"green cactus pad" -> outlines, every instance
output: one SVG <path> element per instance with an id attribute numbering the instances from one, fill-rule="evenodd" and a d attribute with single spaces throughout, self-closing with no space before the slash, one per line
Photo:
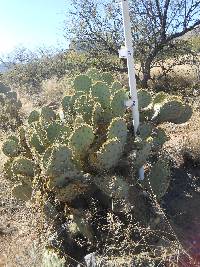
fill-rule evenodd
<path id="1" fill-rule="evenodd" d="M 129 99 L 128 98 L 127 94 L 125 90 L 120 90 L 116 93 L 115 93 L 112 99 L 111 104 L 112 112 L 115 117 L 122 116 L 123 116 L 126 110 L 125 102 Z"/>
<path id="2" fill-rule="evenodd" d="M 77 128 L 83 124 L 85 124 L 85 123 L 84 119 L 82 115 L 78 115 L 78 117 L 77 115 L 73 124 L 73 128 Z"/>
<path id="3" fill-rule="evenodd" d="M 31 123 L 39 121 L 40 115 L 41 114 L 37 111 L 35 110 L 31 112 L 28 118 L 28 123 L 31 124 Z"/>
<path id="4" fill-rule="evenodd" d="M 90 96 L 85 94 L 86 95 L 79 96 L 76 100 L 74 106 L 74 110 L 76 111 L 76 115 L 80 115 L 83 116 L 84 121 L 87 121 L 85 122 L 90 123 L 92 114 L 93 107 L 94 105 L 94 101 Z"/>
<path id="5" fill-rule="evenodd" d="M 163 102 L 163 101 L 169 97 L 170 96 L 166 93 L 164 92 L 160 92 L 158 93 L 157 93 L 153 99 L 153 105 L 159 104 Z"/>
<path id="6" fill-rule="evenodd" d="M 32 190 L 31 186 L 23 182 L 19 185 L 15 186 L 12 190 L 12 195 L 18 199 L 20 200 L 27 201 L 31 199 L 32 194 Z"/>
<path id="7" fill-rule="evenodd" d="M 149 137 L 150 136 L 151 136 L 153 129 L 153 125 L 150 123 L 142 123 L 144 124 L 140 124 L 138 130 L 139 136 L 143 139 L 145 139 Z"/>
<path id="8" fill-rule="evenodd" d="M 61 125 L 62 124 L 58 122 L 54 122 L 50 124 L 46 127 L 47 137 L 48 141 L 52 144 L 55 140 L 61 138 L 64 133 L 65 128 Z"/>
<path id="9" fill-rule="evenodd" d="M 123 85 L 119 82 L 118 81 L 114 81 L 111 86 L 110 91 L 111 89 L 112 94 L 114 94 L 118 91 L 122 89 L 123 89 Z"/>
<path id="10" fill-rule="evenodd" d="M 154 194 L 159 198 L 161 198 L 164 196 L 168 189 L 170 181 L 170 178 L 171 174 L 169 165 L 167 161 L 165 160 L 159 159 L 156 164 L 152 167 L 151 172 L 148 178 L 148 184 L 147 188 L 152 189 Z M 147 181 L 144 183 L 147 184 Z"/>
<path id="11" fill-rule="evenodd" d="M 88 70 L 86 74 L 87 75 L 94 81 L 99 81 L 101 78 L 101 74 L 96 68 L 92 68 Z"/>
<path id="12" fill-rule="evenodd" d="M 96 102 L 93 108 L 92 115 L 92 122 L 93 126 L 97 127 L 99 123 L 103 121 L 103 115 L 104 111 L 100 103 Z"/>
<path id="13" fill-rule="evenodd" d="M 184 104 L 184 108 L 179 117 L 176 118 L 178 119 L 174 119 L 174 123 L 180 124 L 183 123 L 187 122 L 191 117 L 192 115 L 192 109 L 190 105 L 186 104 L 185 106 Z"/>
<path id="14" fill-rule="evenodd" d="M 95 167 L 100 171 L 107 170 L 111 169 L 111 168 L 116 166 L 119 161 L 120 157 L 122 156 L 123 150 L 123 146 L 121 142 L 116 138 L 112 138 L 114 139 L 110 139 L 105 142 L 100 149 L 96 154 L 96 156 L 90 158 L 90 164 Z"/>
<path id="15" fill-rule="evenodd" d="M 182 102 L 183 101 L 177 100 L 171 100 L 173 101 L 168 101 L 162 104 L 162 105 L 159 110 L 158 119 L 159 122 L 164 122 L 168 121 L 169 122 L 176 122 L 181 115 L 184 111 L 184 106 Z"/>
<path id="16" fill-rule="evenodd" d="M 145 141 L 143 141 L 142 146 L 142 148 L 138 150 L 137 149 L 136 156 L 136 161 L 135 163 L 137 168 L 141 168 L 146 162 L 151 153 L 152 148 L 152 144 L 153 140 L 152 138 L 149 138 Z"/>
<path id="17" fill-rule="evenodd" d="M 13 161 L 12 170 L 15 175 L 21 175 L 19 176 L 29 177 L 33 178 L 35 174 L 35 166 L 34 162 L 24 157 L 20 157 L 22 158 L 17 158 Z"/>
<path id="18" fill-rule="evenodd" d="M 152 99 L 152 97 L 150 93 L 145 90 L 138 90 L 138 105 L 140 109 L 146 108 L 150 103 L 151 105 Z"/>
<path id="19" fill-rule="evenodd" d="M 3 152 L 6 156 L 11 157 L 17 157 L 20 153 L 19 141 L 17 138 L 17 141 L 12 139 L 9 139 L 3 144 L 2 149 Z"/>
<path id="20" fill-rule="evenodd" d="M 66 260 L 62 257 L 60 257 L 58 253 L 51 249 L 45 249 L 43 256 L 42 266 L 40 267 L 65 267 L 66 265 Z"/>
<path id="21" fill-rule="evenodd" d="M 55 145 L 50 149 L 48 149 L 44 155 L 43 162 L 45 167 L 46 165 L 47 173 L 50 177 L 56 178 L 55 177 L 59 179 L 59 176 L 66 175 L 72 170 L 74 169 L 74 165 L 72 161 L 72 152 L 67 146 L 63 145 Z"/>
<path id="22" fill-rule="evenodd" d="M 109 85 L 111 85 L 113 83 L 114 79 L 111 73 L 107 72 L 103 72 L 101 76 L 101 80 Z"/>
<path id="23" fill-rule="evenodd" d="M 110 93 L 108 85 L 104 82 L 99 81 L 95 83 L 92 87 L 91 92 L 93 97 L 100 103 L 102 107 L 106 109 L 107 108 L 109 108 L 110 104 Z"/>
<path id="24" fill-rule="evenodd" d="M 42 108 L 41 111 L 41 115 L 40 115 L 42 120 L 44 120 L 46 122 L 50 122 L 56 120 L 56 113 L 52 110 L 53 109 L 47 106 L 46 106 Z"/>
<path id="25" fill-rule="evenodd" d="M 91 87 L 91 78 L 86 75 L 79 75 L 74 79 L 73 86 L 75 90 L 76 91 L 80 91 L 89 92 L 89 91 Z"/>
<path id="26" fill-rule="evenodd" d="M 56 120 L 56 115 L 54 111 L 50 108 L 47 106 L 45 108 L 44 106 L 41 110 L 41 119 L 46 123 L 52 122 L 52 121 Z"/>
<path id="27" fill-rule="evenodd" d="M 36 133 L 34 133 L 30 136 L 30 140 L 29 143 L 31 147 L 32 148 L 33 148 L 40 154 L 44 152 L 45 151 L 45 147 L 40 138 Z"/>
<path id="28" fill-rule="evenodd" d="M 118 199 L 128 199 L 130 186 L 125 180 L 123 177 L 117 176 L 106 176 L 102 175 L 104 176 L 96 176 L 93 181 L 100 189 L 105 194 L 111 198 Z"/>
<path id="29" fill-rule="evenodd" d="M 27 137 L 26 128 L 22 126 L 18 128 L 18 131 L 19 143 L 22 147 L 24 152 L 28 153 L 29 155 L 30 153 L 30 149 L 27 141 Z"/>
<path id="30" fill-rule="evenodd" d="M 154 113 L 155 113 L 153 108 L 151 107 L 149 108 L 145 108 L 147 109 L 140 110 L 140 120 L 143 124 L 144 123 L 147 121 L 153 120 L 152 119 L 153 115 L 154 117 Z"/>
<path id="31" fill-rule="evenodd" d="M 71 95 L 66 95 L 62 100 L 62 107 L 65 112 L 68 111 L 70 112 L 73 108 L 73 104 L 72 101 L 73 99 Z"/>
<path id="32" fill-rule="evenodd" d="M 124 146 L 127 140 L 127 128 L 126 121 L 124 119 L 120 118 L 114 118 L 111 122 L 108 128 L 107 137 L 109 139 L 115 138 L 115 137 L 122 142 L 123 146 Z"/>
<path id="33" fill-rule="evenodd" d="M 70 137 L 69 139 L 70 141 L 69 143 L 73 150 L 76 155 L 85 155 L 90 146 L 93 142 L 95 137 L 92 127 L 86 124 L 84 124 L 75 129 L 74 131 Z"/>
<path id="34" fill-rule="evenodd" d="M 153 143 L 154 147 L 159 147 L 163 145 L 168 139 L 168 138 L 165 132 L 162 128 L 156 128 L 155 131 L 155 136 L 153 138 Z"/>

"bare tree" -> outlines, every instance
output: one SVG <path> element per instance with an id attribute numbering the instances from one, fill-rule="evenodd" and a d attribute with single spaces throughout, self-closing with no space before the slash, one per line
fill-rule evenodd
<path id="1" fill-rule="evenodd" d="M 175 40 L 200 25 L 200 1 L 194 0 L 130 0 L 130 5 L 132 29 L 136 60 L 141 64 L 142 78 L 142 83 L 143 87 L 147 87 L 147 81 L 151 78 L 150 71 L 154 64 L 158 56 L 161 57 L 163 51 L 168 49 L 175 48 Z M 95 56 L 103 52 L 118 55 L 118 50 L 123 42 L 123 33 L 121 13 L 121 9 L 115 0 L 108 0 L 104 1 L 96 0 L 72 0 L 72 8 L 69 12 L 66 22 L 66 37 L 70 40 L 74 40 L 80 49 L 91 52 Z M 181 47 L 180 44 L 176 47 Z"/>

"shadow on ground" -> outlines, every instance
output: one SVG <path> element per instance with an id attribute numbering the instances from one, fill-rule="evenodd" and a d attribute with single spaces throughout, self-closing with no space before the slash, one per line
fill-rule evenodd
<path id="1" fill-rule="evenodd" d="M 200 266 L 200 168 L 192 163 L 185 160 L 184 164 L 177 168 L 173 168 L 173 179 L 170 188 L 169 193 L 165 197 L 163 206 L 166 211 L 177 235 L 183 246 L 193 259 L 191 264 L 186 259 L 182 259 L 180 263 L 180 267 L 189 267 Z"/>

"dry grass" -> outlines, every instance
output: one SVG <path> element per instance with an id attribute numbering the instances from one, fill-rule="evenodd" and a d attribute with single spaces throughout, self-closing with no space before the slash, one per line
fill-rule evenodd
<path id="1" fill-rule="evenodd" d="M 190 127 L 186 133 L 186 136 L 183 145 L 182 149 L 182 153 L 185 159 L 191 161 L 191 163 L 197 166 L 199 166 L 200 164 L 200 116 L 199 112 L 193 115 L 193 119 L 191 125 L 190 123 Z"/>

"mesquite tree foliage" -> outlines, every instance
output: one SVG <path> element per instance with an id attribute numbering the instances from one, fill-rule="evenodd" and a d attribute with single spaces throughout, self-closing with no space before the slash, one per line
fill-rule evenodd
<path id="1" fill-rule="evenodd" d="M 196 0 L 182 0 L 178 1 L 170 0 L 140 0 L 130 1 L 130 9 L 132 28 L 132 35 L 134 44 L 135 56 L 138 62 L 141 63 L 142 81 L 143 88 L 147 86 L 147 82 L 151 78 L 150 71 L 156 61 L 161 58 L 162 54 L 166 54 L 177 53 L 177 51 L 188 53 L 188 49 L 184 49 L 184 41 L 177 41 L 177 38 L 194 29 L 200 24 L 200 2 Z M 124 42 L 122 22 L 121 11 L 120 5 L 114 0 L 101 1 L 95 0 L 84 1 L 80 0 L 72 0 L 72 8 L 68 13 L 68 17 L 66 23 L 66 36 L 71 42 L 71 47 L 75 46 L 79 50 L 92 52 L 96 56 L 103 53 L 118 55 L 118 50 Z"/>

